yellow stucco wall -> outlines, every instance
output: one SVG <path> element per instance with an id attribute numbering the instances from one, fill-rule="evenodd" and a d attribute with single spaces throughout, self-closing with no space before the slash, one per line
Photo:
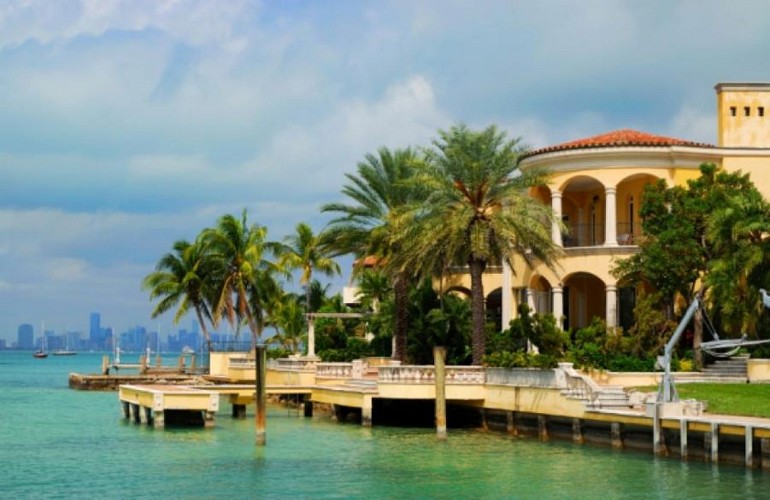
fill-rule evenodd
<path id="1" fill-rule="evenodd" d="M 770 143 L 770 86 L 753 84 L 719 84 L 717 90 L 718 145 L 722 147 L 768 147 Z M 760 111 L 764 111 L 764 116 L 760 116 Z"/>

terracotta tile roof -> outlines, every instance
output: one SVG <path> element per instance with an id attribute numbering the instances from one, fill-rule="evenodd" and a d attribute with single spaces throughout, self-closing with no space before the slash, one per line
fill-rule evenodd
<path id="1" fill-rule="evenodd" d="M 669 146 L 689 146 L 713 148 L 713 145 L 664 136 L 655 135 L 644 132 L 628 129 L 621 129 L 590 137 L 543 148 L 530 152 L 525 156 L 531 156 L 544 153 L 567 150 L 593 148 L 605 148 L 631 146 L 662 147 Z"/>
<path id="2" fill-rule="evenodd" d="M 368 256 L 362 259 L 358 259 L 354 261 L 354 266 L 360 265 L 366 268 L 374 267 L 379 263 L 380 259 L 375 256 Z"/>

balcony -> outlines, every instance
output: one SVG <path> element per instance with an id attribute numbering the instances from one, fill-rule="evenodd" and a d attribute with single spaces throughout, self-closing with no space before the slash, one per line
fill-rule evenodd
<path id="1" fill-rule="evenodd" d="M 604 224 L 595 223 L 597 224 L 568 224 L 566 233 L 563 236 L 563 248 L 590 247 L 603 246 L 605 241 L 605 228 Z M 637 246 L 641 236 L 635 230 L 634 225 L 627 223 L 617 223 L 617 244 L 621 246 Z"/>

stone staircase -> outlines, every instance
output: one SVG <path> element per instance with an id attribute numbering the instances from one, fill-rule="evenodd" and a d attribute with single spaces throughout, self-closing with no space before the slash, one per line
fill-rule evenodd
<path id="1" fill-rule="evenodd" d="M 710 365 L 704 367 L 701 372 L 703 381 L 709 382 L 734 382 L 738 383 L 747 381 L 747 365 L 749 357 L 748 354 L 725 359 L 718 359 Z"/>
<path id="2" fill-rule="evenodd" d="M 587 390 L 586 388 L 573 388 L 562 390 L 561 394 L 569 399 L 578 400 L 582 402 L 588 410 L 612 409 L 628 409 L 632 407 L 628 395 L 621 386 L 598 386 Z"/>

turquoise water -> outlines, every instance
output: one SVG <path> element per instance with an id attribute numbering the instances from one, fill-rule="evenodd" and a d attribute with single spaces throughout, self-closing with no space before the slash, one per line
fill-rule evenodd
<path id="1" fill-rule="evenodd" d="M 437 442 L 431 429 L 376 428 L 366 429 L 354 424 L 338 424 L 321 415 L 308 420 L 277 405 L 268 414 L 267 447 L 255 447 L 253 419 L 232 420 L 229 405 L 223 404 L 215 429 L 169 429 L 161 431 L 123 421 L 116 393 L 77 392 L 66 388 L 69 372 L 94 373 L 101 364 L 101 355 L 82 353 L 73 357 L 32 358 L 31 354 L 0 350 L 0 498 L 220 498 L 231 497 L 288 498 L 764 498 L 770 496 L 770 473 L 670 459 L 657 459 L 647 454 L 615 451 L 560 442 L 541 443 L 531 438 L 512 438 L 502 434 L 450 429 L 448 442 Z"/>

